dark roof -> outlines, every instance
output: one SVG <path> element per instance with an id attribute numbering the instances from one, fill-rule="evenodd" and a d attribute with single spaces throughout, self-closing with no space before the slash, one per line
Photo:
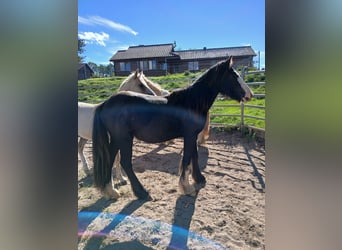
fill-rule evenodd
<path id="1" fill-rule="evenodd" d="M 147 45 L 131 46 L 126 50 L 120 50 L 115 53 L 109 61 L 122 60 L 153 58 L 162 57 L 179 58 L 182 60 L 205 59 L 212 58 L 225 58 L 229 56 L 256 56 L 255 52 L 251 46 L 230 47 L 218 48 L 207 48 L 190 50 L 186 50 L 174 51 L 175 44 L 170 43 L 168 44 Z"/>
<path id="2" fill-rule="evenodd" d="M 192 50 L 176 51 L 172 54 L 178 55 L 179 56 L 181 60 L 197 59 L 218 58 L 224 58 L 230 56 L 256 56 L 256 54 L 253 49 L 249 46 L 243 46 L 239 47 L 235 47 L 217 48 L 207 48 Z"/>
<path id="3" fill-rule="evenodd" d="M 174 50 L 173 49 L 174 44 L 171 43 L 169 44 L 145 45 L 134 46 L 130 46 L 127 50 L 120 50 L 115 54 L 114 54 L 110 60 L 111 61 L 117 60 L 132 59 L 149 58 L 154 57 L 152 58 L 161 57 L 170 57 L 174 56 L 170 53 Z"/>
<path id="4" fill-rule="evenodd" d="M 93 69 L 86 63 L 79 63 L 78 66 L 78 70 L 79 70 L 84 67 L 87 67 L 94 73 Z"/>

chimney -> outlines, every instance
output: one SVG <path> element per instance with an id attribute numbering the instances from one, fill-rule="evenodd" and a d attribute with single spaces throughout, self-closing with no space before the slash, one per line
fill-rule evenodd
<path id="1" fill-rule="evenodd" d="M 173 46 L 174 49 L 176 46 L 176 41 L 174 41 Z"/>

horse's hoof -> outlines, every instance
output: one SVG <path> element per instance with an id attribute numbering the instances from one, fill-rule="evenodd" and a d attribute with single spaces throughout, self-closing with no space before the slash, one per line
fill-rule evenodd
<path id="1" fill-rule="evenodd" d="M 197 175 L 195 179 L 194 177 L 194 179 L 197 184 L 205 184 L 206 183 L 206 179 L 203 175 L 199 175 L 198 177 Z"/>
<path id="2" fill-rule="evenodd" d="M 143 200 L 149 201 L 153 200 L 153 199 L 147 191 L 142 191 L 138 193 L 135 193 L 135 195 L 138 199 Z"/>
<path id="3" fill-rule="evenodd" d="M 127 185 L 128 184 L 127 180 L 121 180 L 118 185 L 121 186 Z"/>
<path id="4" fill-rule="evenodd" d="M 112 200 L 110 199 L 118 200 L 118 199 L 120 196 L 120 194 L 110 194 L 107 193 L 103 194 L 103 195 L 106 200 Z"/>
<path id="5" fill-rule="evenodd" d="M 205 187 L 206 183 L 206 182 L 202 183 L 195 183 L 194 185 L 196 190 L 198 191 L 203 188 Z"/>
<path id="6" fill-rule="evenodd" d="M 87 176 L 91 176 L 91 172 L 92 173 L 90 170 L 86 169 L 84 169 L 84 171 L 86 175 Z"/>
<path id="7" fill-rule="evenodd" d="M 185 194 L 192 197 L 195 197 L 197 194 L 197 190 L 193 187 L 193 189 L 189 190 L 189 193 Z"/>
<path id="8" fill-rule="evenodd" d="M 111 184 L 107 184 L 105 188 L 102 191 L 103 195 L 107 200 L 112 199 L 113 199 L 117 200 L 121 195 L 119 191 L 115 188 L 112 188 Z"/>
<path id="9" fill-rule="evenodd" d="M 180 192 L 185 195 L 195 196 L 197 192 L 194 186 L 193 185 L 185 186 L 179 185 Z"/>

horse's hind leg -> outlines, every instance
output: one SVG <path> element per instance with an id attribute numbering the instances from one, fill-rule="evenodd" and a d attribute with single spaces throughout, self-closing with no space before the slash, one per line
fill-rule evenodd
<path id="1" fill-rule="evenodd" d="M 126 173 L 129 180 L 130 181 L 133 192 L 138 199 L 150 200 L 152 199 L 149 194 L 144 188 L 136 176 L 133 170 L 132 165 L 132 154 L 133 138 L 131 138 L 127 140 L 122 140 L 120 144 L 121 164 Z"/>
<path id="2" fill-rule="evenodd" d="M 80 156 L 82 164 L 83 169 L 86 174 L 87 175 L 89 176 L 91 174 L 88 166 L 87 161 L 83 153 L 83 150 L 85 145 L 87 141 L 87 139 L 80 137 L 80 139 L 78 143 L 78 152 Z"/>
<path id="3" fill-rule="evenodd" d="M 109 181 L 111 182 L 107 183 L 105 187 L 102 191 L 103 191 L 103 195 L 108 199 L 112 198 L 117 199 L 121 196 L 119 191 L 113 186 L 113 181 Z M 117 146 L 112 142 L 110 144 L 110 150 L 111 164 L 112 166 L 116 155 L 119 154 Z"/>

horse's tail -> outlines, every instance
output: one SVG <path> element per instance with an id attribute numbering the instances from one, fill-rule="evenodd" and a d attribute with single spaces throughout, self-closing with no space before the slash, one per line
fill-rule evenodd
<path id="1" fill-rule="evenodd" d="M 96 108 L 94 116 L 92 137 L 93 145 L 92 149 L 94 166 L 93 170 L 94 176 L 94 185 L 100 189 L 104 189 L 106 185 L 111 181 L 111 171 L 109 143 L 109 136 L 107 130 L 100 117 L 101 112 L 104 104 L 102 104 Z"/>

